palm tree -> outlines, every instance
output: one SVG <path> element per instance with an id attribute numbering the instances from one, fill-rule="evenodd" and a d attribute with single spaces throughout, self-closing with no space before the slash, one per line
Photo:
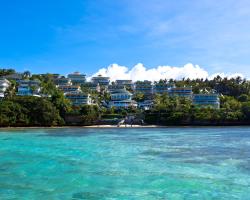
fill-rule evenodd
<path id="1" fill-rule="evenodd" d="M 7 89 L 4 94 L 4 97 L 7 99 L 11 99 L 14 95 L 15 97 L 16 90 L 15 92 L 16 88 L 16 83 L 17 82 L 11 81 L 11 83 L 9 87 Z"/>

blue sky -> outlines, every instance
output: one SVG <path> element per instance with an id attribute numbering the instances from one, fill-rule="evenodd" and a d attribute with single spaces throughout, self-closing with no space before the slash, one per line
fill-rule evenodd
<path id="1" fill-rule="evenodd" d="M 241 73 L 250 78 L 250 25 L 250 0 L 194 0 L 190 1 L 184 0 L 92 0 L 11 0 L 0 0 L 0 67 L 12 67 L 19 71 L 29 70 L 35 73 L 56 72 L 63 74 L 78 70 L 89 75 L 95 73 L 100 69 L 115 63 L 131 68 L 138 63 L 142 63 L 148 68 L 153 68 L 160 65 L 183 66 L 188 63 L 198 64 L 210 74 L 220 72 L 229 73 Z"/>

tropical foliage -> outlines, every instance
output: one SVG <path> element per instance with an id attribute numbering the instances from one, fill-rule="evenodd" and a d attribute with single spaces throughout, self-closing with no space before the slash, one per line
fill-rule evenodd
<path id="1" fill-rule="evenodd" d="M 150 109 L 145 111 L 141 109 L 132 108 L 122 109 L 107 108 L 107 103 L 110 99 L 110 95 L 106 90 L 102 89 L 98 92 L 86 86 L 82 86 L 83 91 L 91 94 L 94 105 L 72 106 L 69 100 L 66 99 L 64 95 L 55 85 L 53 79 L 53 74 L 36 75 L 27 71 L 23 73 L 23 78 L 31 80 L 39 80 L 41 83 L 41 91 L 42 97 L 20 97 L 16 96 L 17 83 L 13 80 L 10 81 L 11 85 L 5 92 L 5 98 L 0 101 L 0 126 L 48 126 L 73 125 L 74 123 L 68 121 L 68 116 L 73 116 L 78 117 L 80 125 L 89 125 L 94 124 L 103 119 L 118 119 L 123 118 L 128 115 L 134 115 L 139 116 L 148 124 L 175 125 L 198 125 L 221 124 L 250 124 L 250 82 L 239 77 L 235 78 L 222 78 L 218 76 L 211 80 L 205 79 L 200 79 L 192 80 L 188 79 L 178 80 L 161 80 L 160 83 L 167 83 L 181 87 L 186 86 L 192 87 L 194 93 L 211 92 L 214 90 L 220 94 L 220 100 L 221 104 L 220 109 L 214 109 L 210 107 L 203 108 L 195 107 L 189 98 L 171 97 L 166 94 L 161 95 L 157 94 L 153 96 L 154 106 Z M 0 69 L 0 77 L 16 73 L 14 69 Z M 138 102 L 145 101 L 145 96 L 141 93 L 137 93 L 132 98 Z"/>

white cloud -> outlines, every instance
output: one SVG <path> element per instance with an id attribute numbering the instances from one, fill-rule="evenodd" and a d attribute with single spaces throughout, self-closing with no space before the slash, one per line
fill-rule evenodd
<path id="1" fill-rule="evenodd" d="M 140 80 L 144 80 L 157 81 L 161 79 L 176 79 L 178 80 L 184 78 L 188 78 L 192 79 L 203 78 L 203 79 L 207 78 L 211 79 L 218 75 L 222 77 L 234 77 L 239 76 L 243 77 L 243 75 L 238 73 L 234 74 L 216 73 L 218 74 L 209 75 L 209 73 L 204 69 L 197 65 L 194 65 L 190 63 L 185 65 L 182 67 L 160 66 L 153 68 L 147 68 L 141 63 L 137 63 L 133 68 L 129 70 L 129 68 L 125 66 L 121 66 L 117 64 L 112 64 L 110 65 L 106 68 L 102 68 L 97 72 L 87 79 L 89 79 L 89 80 L 94 76 L 102 75 L 103 76 L 107 76 L 111 78 L 111 81 L 114 81 L 118 79 L 127 79 L 135 81 Z"/>
<path id="2" fill-rule="evenodd" d="M 230 79 L 230 78 L 234 78 L 239 77 L 244 78 L 244 75 L 240 73 L 227 74 L 223 73 L 214 73 L 216 74 L 212 74 L 210 77 L 209 75 L 209 79 L 212 79 L 218 76 L 222 77 L 220 78 L 225 78 L 226 77 Z"/>

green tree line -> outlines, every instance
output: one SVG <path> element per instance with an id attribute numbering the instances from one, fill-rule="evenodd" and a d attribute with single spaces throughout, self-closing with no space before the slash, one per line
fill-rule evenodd
<path id="1" fill-rule="evenodd" d="M 54 83 L 52 74 L 33 75 L 29 72 L 25 72 L 26 79 L 34 80 L 38 78 L 41 82 L 41 91 L 44 97 L 20 97 L 15 95 L 17 87 L 17 83 L 11 80 L 11 86 L 6 92 L 5 98 L 0 101 L 0 126 L 50 126 L 73 125 L 76 118 L 78 121 L 77 125 L 89 125 L 94 124 L 103 118 L 122 118 L 129 114 L 140 115 L 147 124 L 175 125 L 186 124 L 235 124 L 239 123 L 246 124 L 250 124 L 250 82 L 239 77 L 235 78 L 222 78 L 218 76 L 211 80 L 205 79 L 200 79 L 192 80 L 188 79 L 178 80 L 168 80 L 169 84 L 174 84 L 178 87 L 188 86 L 192 87 L 194 93 L 200 93 L 202 90 L 211 91 L 215 89 L 220 95 L 220 99 L 221 105 L 220 109 L 214 109 L 209 107 L 205 108 L 198 108 L 193 105 L 190 99 L 175 97 L 170 97 L 166 94 L 161 95 L 157 94 L 153 96 L 154 105 L 151 109 L 146 111 L 134 108 L 122 109 L 107 108 L 101 103 L 110 101 L 110 94 L 104 91 L 100 93 L 84 88 L 86 91 L 90 92 L 96 105 L 72 106 L 70 102 L 65 98 L 63 93 L 57 89 Z M 13 69 L 0 69 L 0 76 L 16 73 Z M 145 99 L 144 94 L 138 94 L 133 97 L 139 102 Z M 73 121 L 68 120 L 70 116 Z"/>

